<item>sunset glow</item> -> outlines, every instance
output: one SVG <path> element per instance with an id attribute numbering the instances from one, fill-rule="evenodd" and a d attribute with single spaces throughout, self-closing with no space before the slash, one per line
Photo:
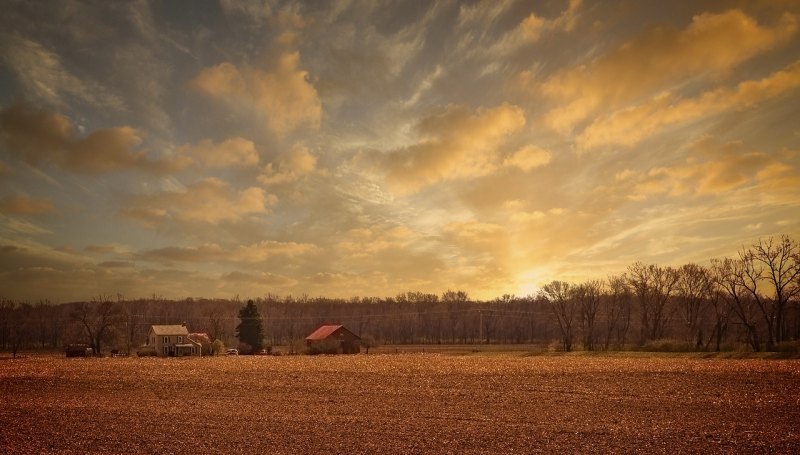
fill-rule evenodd
<path id="1" fill-rule="evenodd" d="M 800 239 L 800 2 L 769 1 L 599 2 L 566 1 L 404 2 L 343 0 L 327 2 L 4 2 L 0 16 L 0 297 L 14 299 L 86 300 L 95 295 L 246 298 L 267 295 L 392 296 L 405 291 L 440 293 L 455 288 L 479 299 L 533 293 L 550 280 L 580 281 L 622 272 L 634 261 L 675 266 L 732 254 L 760 238 L 785 234 Z"/>

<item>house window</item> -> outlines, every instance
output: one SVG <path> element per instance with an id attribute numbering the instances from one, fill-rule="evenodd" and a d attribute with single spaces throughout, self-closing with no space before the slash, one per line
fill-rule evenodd
<path id="1" fill-rule="evenodd" d="M 165 355 L 168 354 L 168 347 L 166 346 L 163 347 L 163 352 Z"/>
<path id="2" fill-rule="evenodd" d="M 178 344 L 182 343 L 182 337 L 180 336 L 177 337 L 177 342 Z"/>
<path id="3" fill-rule="evenodd" d="M 169 337 L 164 337 L 163 343 L 166 344 L 170 343 L 169 342 Z"/>

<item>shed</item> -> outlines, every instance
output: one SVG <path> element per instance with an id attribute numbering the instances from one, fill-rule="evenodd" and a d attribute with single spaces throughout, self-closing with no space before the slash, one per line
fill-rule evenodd
<path id="1" fill-rule="evenodd" d="M 321 325 L 305 338 L 307 345 L 310 350 L 319 349 L 325 347 L 329 347 L 332 352 L 334 348 L 337 353 L 350 354 L 360 353 L 360 344 L 361 338 L 342 325 Z M 322 353 L 328 350 L 322 349 Z"/>

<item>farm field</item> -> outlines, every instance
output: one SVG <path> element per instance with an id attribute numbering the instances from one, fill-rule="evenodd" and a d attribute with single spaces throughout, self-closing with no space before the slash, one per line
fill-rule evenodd
<path id="1" fill-rule="evenodd" d="M 800 453 L 800 360 L 533 356 L 505 354 L 461 356 L 423 353 L 385 355 L 180 358 L 91 358 L 33 357 L 0 361 L 0 453 L 383 453 L 482 453 L 627 452 L 654 453 Z"/>

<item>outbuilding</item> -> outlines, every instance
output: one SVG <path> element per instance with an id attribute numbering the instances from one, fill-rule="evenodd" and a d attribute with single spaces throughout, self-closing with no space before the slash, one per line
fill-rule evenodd
<path id="1" fill-rule="evenodd" d="M 360 344 L 361 338 L 346 328 L 342 325 L 322 325 L 305 338 L 310 352 L 327 353 L 355 354 L 360 352 Z"/>

